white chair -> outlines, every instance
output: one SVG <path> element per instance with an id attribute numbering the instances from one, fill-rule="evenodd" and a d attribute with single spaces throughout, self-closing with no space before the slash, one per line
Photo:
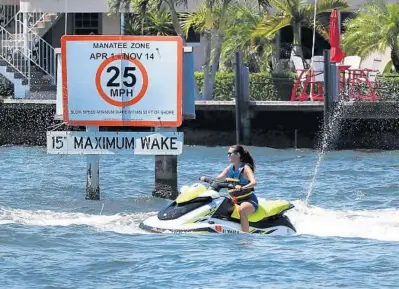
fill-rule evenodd
<path id="1" fill-rule="evenodd" d="M 302 58 L 298 57 L 300 56 L 293 56 L 295 55 L 291 56 L 291 61 L 293 62 L 297 75 L 298 78 L 301 79 L 303 78 L 304 81 L 303 75 L 304 77 L 304 71 L 306 71 Z"/>
<path id="2" fill-rule="evenodd" d="M 357 74 L 361 64 L 361 57 L 356 55 L 354 56 L 345 56 L 342 65 L 345 66 L 349 66 L 348 70 L 345 71 L 343 79 L 342 79 L 344 83 L 348 83 L 350 78 L 354 79 L 355 75 L 356 74 Z"/>
<path id="3" fill-rule="evenodd" d="M 350 65 L 350 68 L 348 69 L 359 69 L 360 67 L 361 61 L 361 57 L 359 56 L 348 56 L 344 58 L 343 65 Z"/>
<path id="4" fill-rule="evenodd" d="M 291 55 L 291 60 L 294 64 L 295 69 L 297 77 L 295 81 L 294 86 L 292 89 L 291 96 L 291 101 L 302 100 L 306 100 L 308 97 L 305 92 L 306 91 L 306 87 L 304 86 L 304 82 L 307 78 L 307 73 L 308 69 L 305 69 L 305 65 L 304 65 L 302 60 L 299 56 Z M 296 96 L 299 85 L 301 85 L 301 93 L 298 97 L 297 94 Z"/>
<path id="5" fill-rule="evenodd" d="M 311 85 L 311 94 L 310 96 L 312 100 L 317 100 L 322 101 L 324 98 L 324 88 L 323 90 L 324 82 L 324 56 L 314 56 L 311 61 L 312 70 Z M 314 92 L 314 85 L 316 85 L 318 91 Z"/>
<path id="6" fill-rule="evenodd" d="M 371 70 L 368 71 L 367 76 L 368 80 L 372 83 L 376 81 L 376 78 L 379 72 L 380 67 L 382 62 L 382 59 L 378 56 L 374 58 L 373 61 Z"/>
<path id="7" fill-rule="evenodd" d="M 311 61 L 313 73 L 312 74 L 312 81 L 325 83 L 324 82 L 324 56 L 314 56 Z"/>
<path id="8" fill-rule="evenodd" d="M 373 101 L 376 101 L 375 94 L 373 88 L 373 83 L 377 82 L 376 81 L 376 78 L 379 72 L 379 69 L 382 61 L 380 57 L 378 56 L 373 59 L 372 68 L 370 69 L 366 68 L 362 69 L 359 69 L 359 74 L 358 76 L 354 78 L 353 85 L 351 91 L 351 96 L 356 99 L 365 99 Z M 355 88 L 355 84 L 357 83 L 361 83 L 363 82 L 367 85 L 369 92 L 369 94 L 364 94 L 360 92 L 356 92 Z"/>

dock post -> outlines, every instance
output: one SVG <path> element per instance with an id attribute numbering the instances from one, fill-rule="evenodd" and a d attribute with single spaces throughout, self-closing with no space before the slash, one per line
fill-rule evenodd
<path id="1" fill-rule="evenodd" d="M 334 146 L 333 131 L 330 131 L 337 128 L 331 127 L 333 119 L 332 119 L 335 108 L 338 100 L 339 86 L 339 79 L 338 68 L 336 63 L 331 63 L 330 58 L 330 50 L 324 50 L 324 89 L 325 93 L 324 100 L 324 133 L 327 134 L 328 140 L 325 149 L 333 149 Z"/>
<path id="2" fill-rule="evenodd" d="M 177 155 L 155 155 L 155 189 L 152 193 L 152 196 L 167 199 L 173 200 L 177 198 L 178 194 L 177 183 Z M 153 129 L 156 132 L 160 132 L 160 133 L 169 131 L 171 132 L 175 132 L 178 130 L 175 128 L 161 128 L 157 127 Z"/>
<path id="3" fill-rule="evenodd" d="M 90 155 L 87 155 L 87 175 L 86 190 L 86 194 L 85 199 L 88 200 L 100 200 L 99 170 L 99 160 L 100 156 L 96 154 L 92 155 L 88 154 Z M 97 132 L 99 131 L 99 127 L 97 126 L 87 126 L 86 129 L 87 132 Z"/>
<path id="4" fill-rule="evenodd" d="M 324 59 L 324 118 L 323 123 L 324 129 L 324 133 L 328 132 L 330 117 L 330 111 L 331 105 L 330 101 L 331 91 L 331 74 L 330 67 L 331 69 L 330 62 L 330 51 L 326 49 L 323 53 Z"/>
<path id="5" fill-rule="evenodd" d="M 249 100 L 249 68 L 242 64 L 241 57 L 241 53 L 236 51 L 235 56 L 235 108 L 236 130 L 236 143 L 238 144 L 251 145 L 251 125 L 250 121 Z"/>

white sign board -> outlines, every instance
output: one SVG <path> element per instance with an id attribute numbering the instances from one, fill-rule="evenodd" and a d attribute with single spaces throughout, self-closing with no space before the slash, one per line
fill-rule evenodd
<path id="1" fill-rule="evenodd" d="M 116 126 L 179 127 L 182 122 L 182 101 L 183 41 L 181 37 L 175 36 L 151 36 L 99 35 L 66 35 L 61 38 L 62 70 L 63 100 L 64 111 L 63 116 L 64 121 L 70 125 L 85 126 Z"/>
<path id="2" fill-rule="evenodd" d="M 178 155 L 182 154 L 184 142 L 184 132 L 164 132 L 160 133 L 148 132 L 98 132 L 76 131 L 47 131 L 47 153 L 52 154 L 121 154 L 144 155 Z"/>

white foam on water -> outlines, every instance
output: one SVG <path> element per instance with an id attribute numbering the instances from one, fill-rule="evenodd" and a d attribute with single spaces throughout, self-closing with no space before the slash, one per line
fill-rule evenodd
<path id="1" fill-rule="evenodd" d="M 147 233 L 139 228 L 139 223 L 144 219 L 157 213 L 154 212 L 148 213 L 123 214 L 107 215 L 95 215 L 80 213 L 57 212 L 48 210 L 39 210 L 35 211 L 18 209 L 0 209 L 0 225 L 11 224 L 19 224 L 37 226 L 60 226 L 83 225 L 92 227 L 98 231 L 108 231 L 125 234 Z"/>
<path id="2" fill-rule="evenodd" d="M 297 230 L 298 234 L 312 235 L 326 237 L 354 237 L 372 239 L 383 241 L 399 241 L 399 209 L 389 208 L 391 209 L 369 210 L 332 210 L 314 206 L 307 206 L 304 201 L 294 201 L 295 208 L 286 213 Z"/>
<path id="3" fill-rule="evenodd" d="M 326 151 L 331 142 L 333 142 L 339 134 L 341 121 L 341 116 L 343 112 L 343 106 L 344 100 L 340 100 L 342 101 L 338 101 L 337 105 L 334 109 L 329 124 L 324 128 L 322 141 L 321 146 L 321 150 L 318 154 L 317 160 L 314 171 L 312 179 L 309 185 L 308 192 L 307 190 L 305 201 L 307 205 L 311 196 L 314 190 L 319 171 L 322 163 L 323 163 L 326 153 Z"/>
<path id="4" fill-rule="evenodd" d="M 372 239 L 383 241 L 399 241 L 399 209 L 369 210 L 332 210 L 314 206 L 308 206 L 303 200 L 294 201 L 295 208 L 287 212 L 287 215 L 296 228 L 299 235 L 310 235 L 324 237 L 345 237 L 352 238 L 354 237 Z M 35 211 L 18 209 L 0 209 L 0 225 L 11 224 L 19 224 L 35 226 L 69 226 L 74 225 L 91 226 L 93 230 L 114 232 L 124 234 L 147 234 L 147 232 L 139 228 L 139 223 L 145 219 L 156 214 L 157 212 L 107 215 L 95 215 L 80 213 L 57 212 L 48 210 L 39 210 Z"/>

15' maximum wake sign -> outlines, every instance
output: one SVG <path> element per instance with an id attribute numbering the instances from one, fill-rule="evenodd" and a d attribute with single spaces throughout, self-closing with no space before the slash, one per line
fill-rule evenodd
<path id="1" fill-rule="evenodd" d="M 117 35 L 113 36 L 105 35 L 64 35 L 61 40 L 63 96 L 63 117 L 65 122 L 71 125 L 84 126 L 135 126 L 158 127 L 179 127 L 182 122 L 182 76 L 183 42 L 181 38 L 176 36 L 131 36 Z"/>

